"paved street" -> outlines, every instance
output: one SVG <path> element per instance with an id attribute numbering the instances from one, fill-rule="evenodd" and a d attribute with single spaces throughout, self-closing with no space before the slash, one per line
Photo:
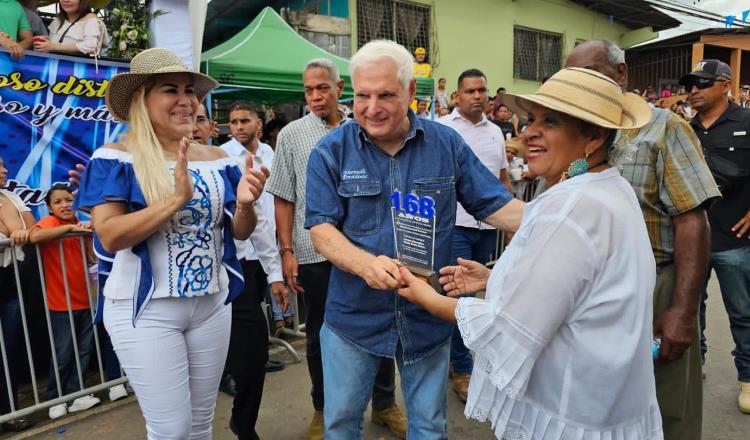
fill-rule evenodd
<path id="1" fill-rule="evenodd" d="M 708 321 L 709 355 L 706 371 L 703 440 L 734 440 L 747 439 L 750 435 L 750 415 L 743 415 L 737 409 L 736 399 L 737 393 L 736 372 L 730 353 L 733 346 L 725 313 L 717 284 L 714 277 L 710 286 Z M 308 375 L 305 363 L 288 365 L 284 371 L 267 375 L 263 404 L 258 425 L 258 432 L 262 438 L 274 440 L 303 439 L 311 416 Z M 113 407 L 76 421 L 69 417 L 53 425 L 47 425 L 46 432 L 40 432 L 43 427 L 11 438 L 54 439 L 85 439 L 110 440 L 146 438 L 143 420 L 135 400 L 131 397 L 128 401 L 115 403 Z M 448 401 L 448 421 L 450 437 L 468 439 L 489 439 L 494 438 L 488 424 L 467 421 L 462 414 L 463 406 L 451 390 Z M 214 425 L 214 439 L 219 440 L 235 439 L 228 428 L 231 399 L 220 392 Z M 366 439 L 394 439 L 386 430 L 369 423 L 369 411 L 364 433 Z M 286 354 L 275 354 L 274 358 L 291 361 Z M 298 349 L 304 352 L 304 345 L 299 345 Z"/>

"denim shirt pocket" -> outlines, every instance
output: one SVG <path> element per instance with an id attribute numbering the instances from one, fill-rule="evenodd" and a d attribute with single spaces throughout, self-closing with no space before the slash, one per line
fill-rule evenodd
<path id="1" fill-rule="evenodd" d="M 437 222 L 436 231 L 443 231 L 451 229 L 455 226 L 456 206 L 457 206 L 456 197 L 455 180 L 453 176 L 448 177 L 436 177 L 415 179 L 413 182 L 413 192 L 420 197 L 427 196 L 432 198 L 435 201 Z"/>
<path id="2" fill-rule="evenodd" d="M 381 182 L 376 180 L 351 180 L 340 182 L 337 191 L 339 195 L 345 199 L 346 215 L 342 227 L 343 231 L 347 234 L 354 235 L 367 235 L 375 233 L 380 229 L 381 221 Z"/>

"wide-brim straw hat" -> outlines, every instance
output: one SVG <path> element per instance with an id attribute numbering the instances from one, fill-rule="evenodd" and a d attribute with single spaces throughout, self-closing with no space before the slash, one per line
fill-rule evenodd
<path id="1" fill-rule="evenodd" d="M 544 83 L 534 95 L 516 95 L 506 94 L 503 101 L 514 110 L 519 109 L 527 113 L 533 103 L 588 122 L 597 126 L 613 129 L 629 129 L 642 127 L 650 120 L 651 111 L 644 99 L 632 93 L 623 93 L 620 86 L 610 78 L 590 69 L 578 68 L 566 68 L 557 72 Z"/>
<path id="2" fill-rule="evenodd" d="M 218 82 L 206 75 L 189 70 L 172 51 L 165 48 L 151 48 L 143 51 L 136 55 L 130 62 L 130 71 L 113 76 L 109 81 L 105 94 L 105 102 L 111 114 L 119 121 L 128 122 L 131 103 L 135 91 L 149 80 L 154 75 L 174 73 L 186 73 L 192 76 L 194 84 L 194 93 L 200 103 L 210 91 L 219 86 Z"/>
<path id="3" fill-rule="evenodd" d="M 525 149 L 518 137 L 514 137 L 509 139 L 505 141 L 505 148 L 515 150 L 517 157 L 525 157 Z"/>

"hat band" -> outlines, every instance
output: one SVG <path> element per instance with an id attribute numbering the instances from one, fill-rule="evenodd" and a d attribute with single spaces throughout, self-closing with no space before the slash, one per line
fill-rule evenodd
<path id="1" fill-rule="evenodd" d="M 587 114 L 594 115 L 603 119 L 615 126 L 619 126 L 621 121 L 614 121 L 604 116 L 597 114 L 592 113 L 589 108 L 585 108 L 576 104 L 561 98 L 558 96 L 545 93 L 538 93 L 534 96 L 542 96 L 575 108 L 582 111 Z M 578 116 L 572 115 L 571 116 L 578 118 Z"/>
<path id="2" fill-rule="evenodd" d="M 556 78 L 550 78 L 549 82 L 550 81 L 559 82 L 565 84 L 569 86 L 595 95 L 611 103 L 616 106 L 622 111 L 622 102 L 614 98 L 608 94 L 603 93 L 595 89 L 590 88 L 578 83 L 562 79 Z M 602 80 L 599 78 L 592 75 L 591 76 L 600 80 Z"/>

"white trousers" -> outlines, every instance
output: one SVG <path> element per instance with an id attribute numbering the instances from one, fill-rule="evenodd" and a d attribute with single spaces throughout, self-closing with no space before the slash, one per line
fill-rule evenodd
<path id="1" fill-rule="evenodd" d="M 212 436 L 212 424 L 218 389 L 227 354 L 231 325 L 231 307 L 224 304 L 227 293 L 193 298 L 163 298 L 150 301 L 134 328 L 132 324 L 132 300 L 105 300 L 104 323 L 120 362 L 135 392 L 146 423 L 148 440 L 210 440 Z"/>

